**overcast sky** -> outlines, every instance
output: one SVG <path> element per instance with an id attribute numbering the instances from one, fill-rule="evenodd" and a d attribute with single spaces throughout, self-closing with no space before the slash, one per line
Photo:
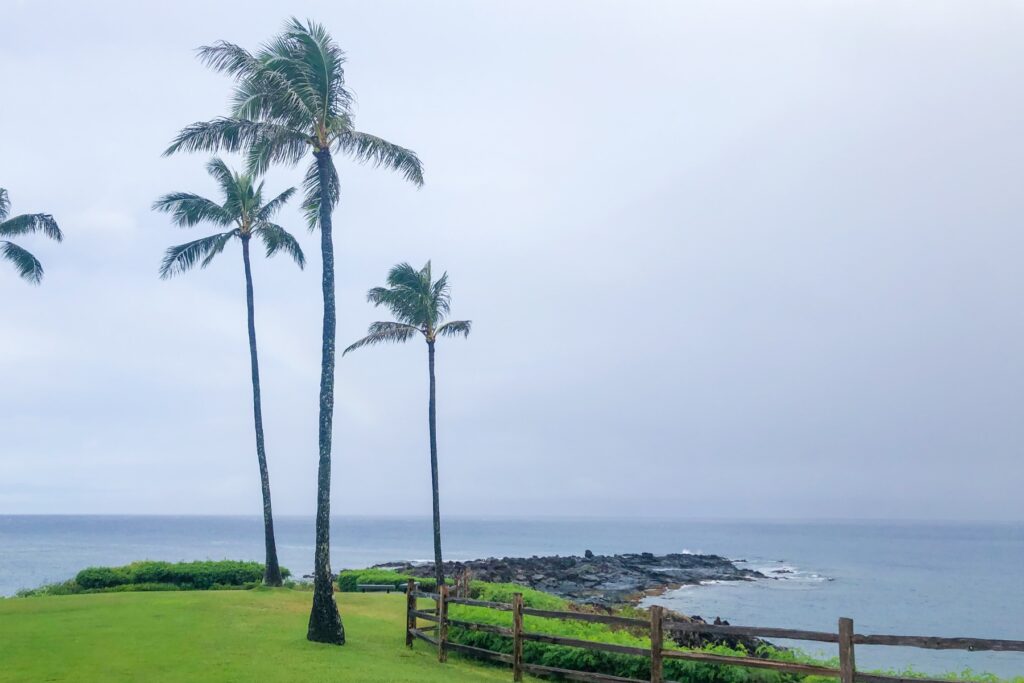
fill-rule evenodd
<path id="1" fill-rule="evenodd" d="M 163 282 L 156 272 L 164 248 L 196 237 L 148 210 L 155 197 L 177 189 L 215 195 L 201 155 L 160 158 L 181 126 L 225 113 L 230 83 L 196 61 L 193 48 L 222 38 L 253 48 L 275 32 L 289 13 L 323 22 L 348 54 L 347 79 L 358 98 L 357 126 L 418 151 L 426 166 L 426 185 L 419 191 L 393 174 L 339 160 L 343 201 L 335 214 L 340 348 L 384 315 L 363 298 L 401 260 L 450 272 L 454 316 L 475 322 L 471 338 L 438 343 L 438 411 L 443 513 L 458 515 L 631 515 L 719 517 L 865 517 L 1024 519 L 1024 418 L 1024 4 L 1007 0 L 579 2 L 69 2 L 0 0 L 0 178 L 17 212 L 54 213 L 67 240 L 22 239 L 47 267 L 42 287 L 31 287 L 0 263 L 0 513 L 260 513 L 240 250 L 235 244 L 208 269 Z M 333 503 L 338 514 L 429 514 L 426 347 L 417 343 L 366 349 L 338 361 Z M 291 207 L 280 221 L 299 235 L 310 261 L 304 273 L 282 258 L 254 262 L 268 456 L 276 512 L 309 515 L 314 509 L 321 306 L 319 244 Z M 300 184 L 302 169 L 280 168 L 266 178 L 269 192 Z"/>

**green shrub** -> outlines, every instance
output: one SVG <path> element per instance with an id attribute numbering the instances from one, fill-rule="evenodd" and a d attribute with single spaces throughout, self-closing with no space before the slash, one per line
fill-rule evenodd
<path id="1" fill-rule="evenodd" d="M 410 578 L 417 582 L 421 591 L 426 592 L 432 592 L 436 590 L 436 580 L 431 578 L 416 577 L 403 573 L 389 570 L 374 568 L 343 570 L 339 573 L 337 584 L 340 591 L 345 592 L 357 592 L 359 584 L 391 585 L 397 588 L 404 588 Z M 451 579 L 447 579 L 446 583 L 451 583 Z"/>
<path id="2" fill-rule="evenodd" d="M 524 643 L 524 661 L 545 666 L 631 678 L 649 679 L 649 657 L 617 654 L 529 641 Z M 583 640 L 598 641 L 645 649 L 651 648 L 645 627 L 629 628 L 579 621 L 566 621 L 526 615 L 523 623 L 526 631 Z M 741 667 L 665 659 L 665 679 L 686 681 L 690 683 L 795 683 L 801 676 Z M 525 606 L 556 611 L 568 611 L 571 604 L 562 598 L 513 584 L 491 584 L 473 582 L 472 589 L 475 597 L 482 600 L 510 603 L 514 592 L 522 592 Z M 509 654 L 512 647 L 511 638 L 451 626 L 448 637 L 455 642 Z M 453 604 L 449 606 L 449 615 L 455 619 L 511 627 L 511 614 L 485 608 Z M 705 651 L 723 656 L 746 656 L 745 650 L 710 645 Z M 759 655 L 773 659 L 794 659 L 800 655 L 766 647 Z M 666 641 L 666 648 L 676 647 Z"/>
<path id="3" fill-rule="evenodd" d="M 262 563 L 224 560 L 220 561 L 202 561 L 175 563 L 152 561 L 135 562 L 121 567 L 90 567 L 79 572 L 74 582 L 85 591 L 108 589 L 121 586 L 142 585 L 172 585 L 184 590 L 207 590 L 217 588 L 250 586 L 262 581 L 264 569 Z M 287 569 L 282 568 L 282 575 L 286 577 L 291 574 Z"/>
<path id="4" fill-rule="evenodd" d="M 181 586 L 167 583 L 131 583 L 101 588 L 89 589 L 79 591 L 85 593 L 107 593 L 130 592 L 148 592 L 177 591 L 184 590 Z"/>
<path id="5" fill-rule="evenodd" d="M 471 596 L 475 599 L 485 601 L 505 603 L 512 603 L 514 593 L 522 593 L 524 605 L 531 608 L 559 611 L 569 610 L 570 602 L 566 599 L 521 585 L 512 583 L 492 583 L 481 581 L 472 581 L 470 585 Z"/>
<path id="6" fill-rule="evenodd" d="M 375 569 L 359 569 L 357 570 L 344 570 L 340 572 L 337 581 L 339 590 L 345 592 L 357 592 L 359 584 L 391 585 L 397 588 L 405 585 L 410 577 L 405 574 L 389 570 Z"/>
<path id="7" fill-rule="evenodd" d="M 83 589 L 73 580 L 69 580 L 64 582 L 45 584 L 36 588 L 30 589 L 21 589 L 16 592 L 15 597 L 29 597 L 69 595 L 81 593 Z"/>
<path id="8" fill-rule="evenodd" d="M 126 567 L 113 568 L 109 567 L 89 567 L 79 572 L 75 578 L 75 582 L 84 589 L 91 589 L 106 588 L 131 583 L 133 582 L 130 577 Z"/>

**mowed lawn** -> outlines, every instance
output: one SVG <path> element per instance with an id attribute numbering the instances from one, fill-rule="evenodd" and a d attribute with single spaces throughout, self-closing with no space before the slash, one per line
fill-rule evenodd
<path id="1" fill-rule="evenodd" d="M 123 681 L 251 681 L 416 682 L 511 681 L 511 669 L 484 665 L 451 656 L 446 664 L 437 663 L 435 649 L 419 641 L 412 652 L 404 646 L 404 595 L 338 593 L 348 641 L 342 648 L 306 642 L 305 633 L 312 593 L 278 590 L 116 593 L 0 600 L 0 681 L 102 681 L 112 683 Z"/>

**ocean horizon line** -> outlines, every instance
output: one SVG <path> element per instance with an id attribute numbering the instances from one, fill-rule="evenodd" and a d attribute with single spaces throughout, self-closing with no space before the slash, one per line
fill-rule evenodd
<path id="1" fill-rule="evenodd" d="M 1024 519 L 906 517 L 789 517 L 707 516 L 595 515 L 522 515 L 448 514 L 445 518 L 452 521 L 525 522 L 653 522 L 796 524 L 808 525 L 853 524 L 973 525 L 986 524 L 1015 526 L 1024 524 Z M 259 513 L 229 513 L 207 512 L 184 513 L 164 512 L 0 512 L 0 518 L 95 518 L 186 519 L 216 518 L 229 519 L 262 519 Z M 429 514 L 339 513 L 330 515 L 332 519 L 399 520 L 415 521 L 431 519 Z M 275 519 L 315 519 L 315 513 L 275 513 Z"/>

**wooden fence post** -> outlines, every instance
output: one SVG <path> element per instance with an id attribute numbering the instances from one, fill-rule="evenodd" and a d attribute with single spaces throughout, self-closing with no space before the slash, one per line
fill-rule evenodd
<path id="1" fill-rule="evenodd" d="M 443 585 L 438 588 L 437 612 L 438 620 L 438 661 L 443 663 L 447 661 L 448 613 L 448 585 Z"/>
<path id="2" fill-rule="evenodd" d="M 414 639 L 413 632 L 417 624 L 417 620 L 413 613 L 417 608 L 417 600 L 415 594 L 416 588 L 416 584 L 413 579 L 409 579 L 407 585 L 407 616 L 406 637 L 405 639 L 407 647 L 412 648 Z"/>
<path id="3" fill-rule="evenodd" d="M 523 675 L 523 594 L 514 592 L 512 605 L 513 627 L 513 678 L 516 683 L 522 681 Z"/>
<path id="4" fill-rule="evenodd" d="M 654 604 L 650 609 L 650 630 L 651 650 L 650 683 L 664 683 L 662 652 L 663 646 L 663 607 Z"/>
<path id="5" fill-rule="evenodd" d="M 851 618 L 840 617 L 838 623 L 840 670 L 840 683 L 855 683 L 856 671 L 853 636 L 854 632 L 853 622 Z"/>

